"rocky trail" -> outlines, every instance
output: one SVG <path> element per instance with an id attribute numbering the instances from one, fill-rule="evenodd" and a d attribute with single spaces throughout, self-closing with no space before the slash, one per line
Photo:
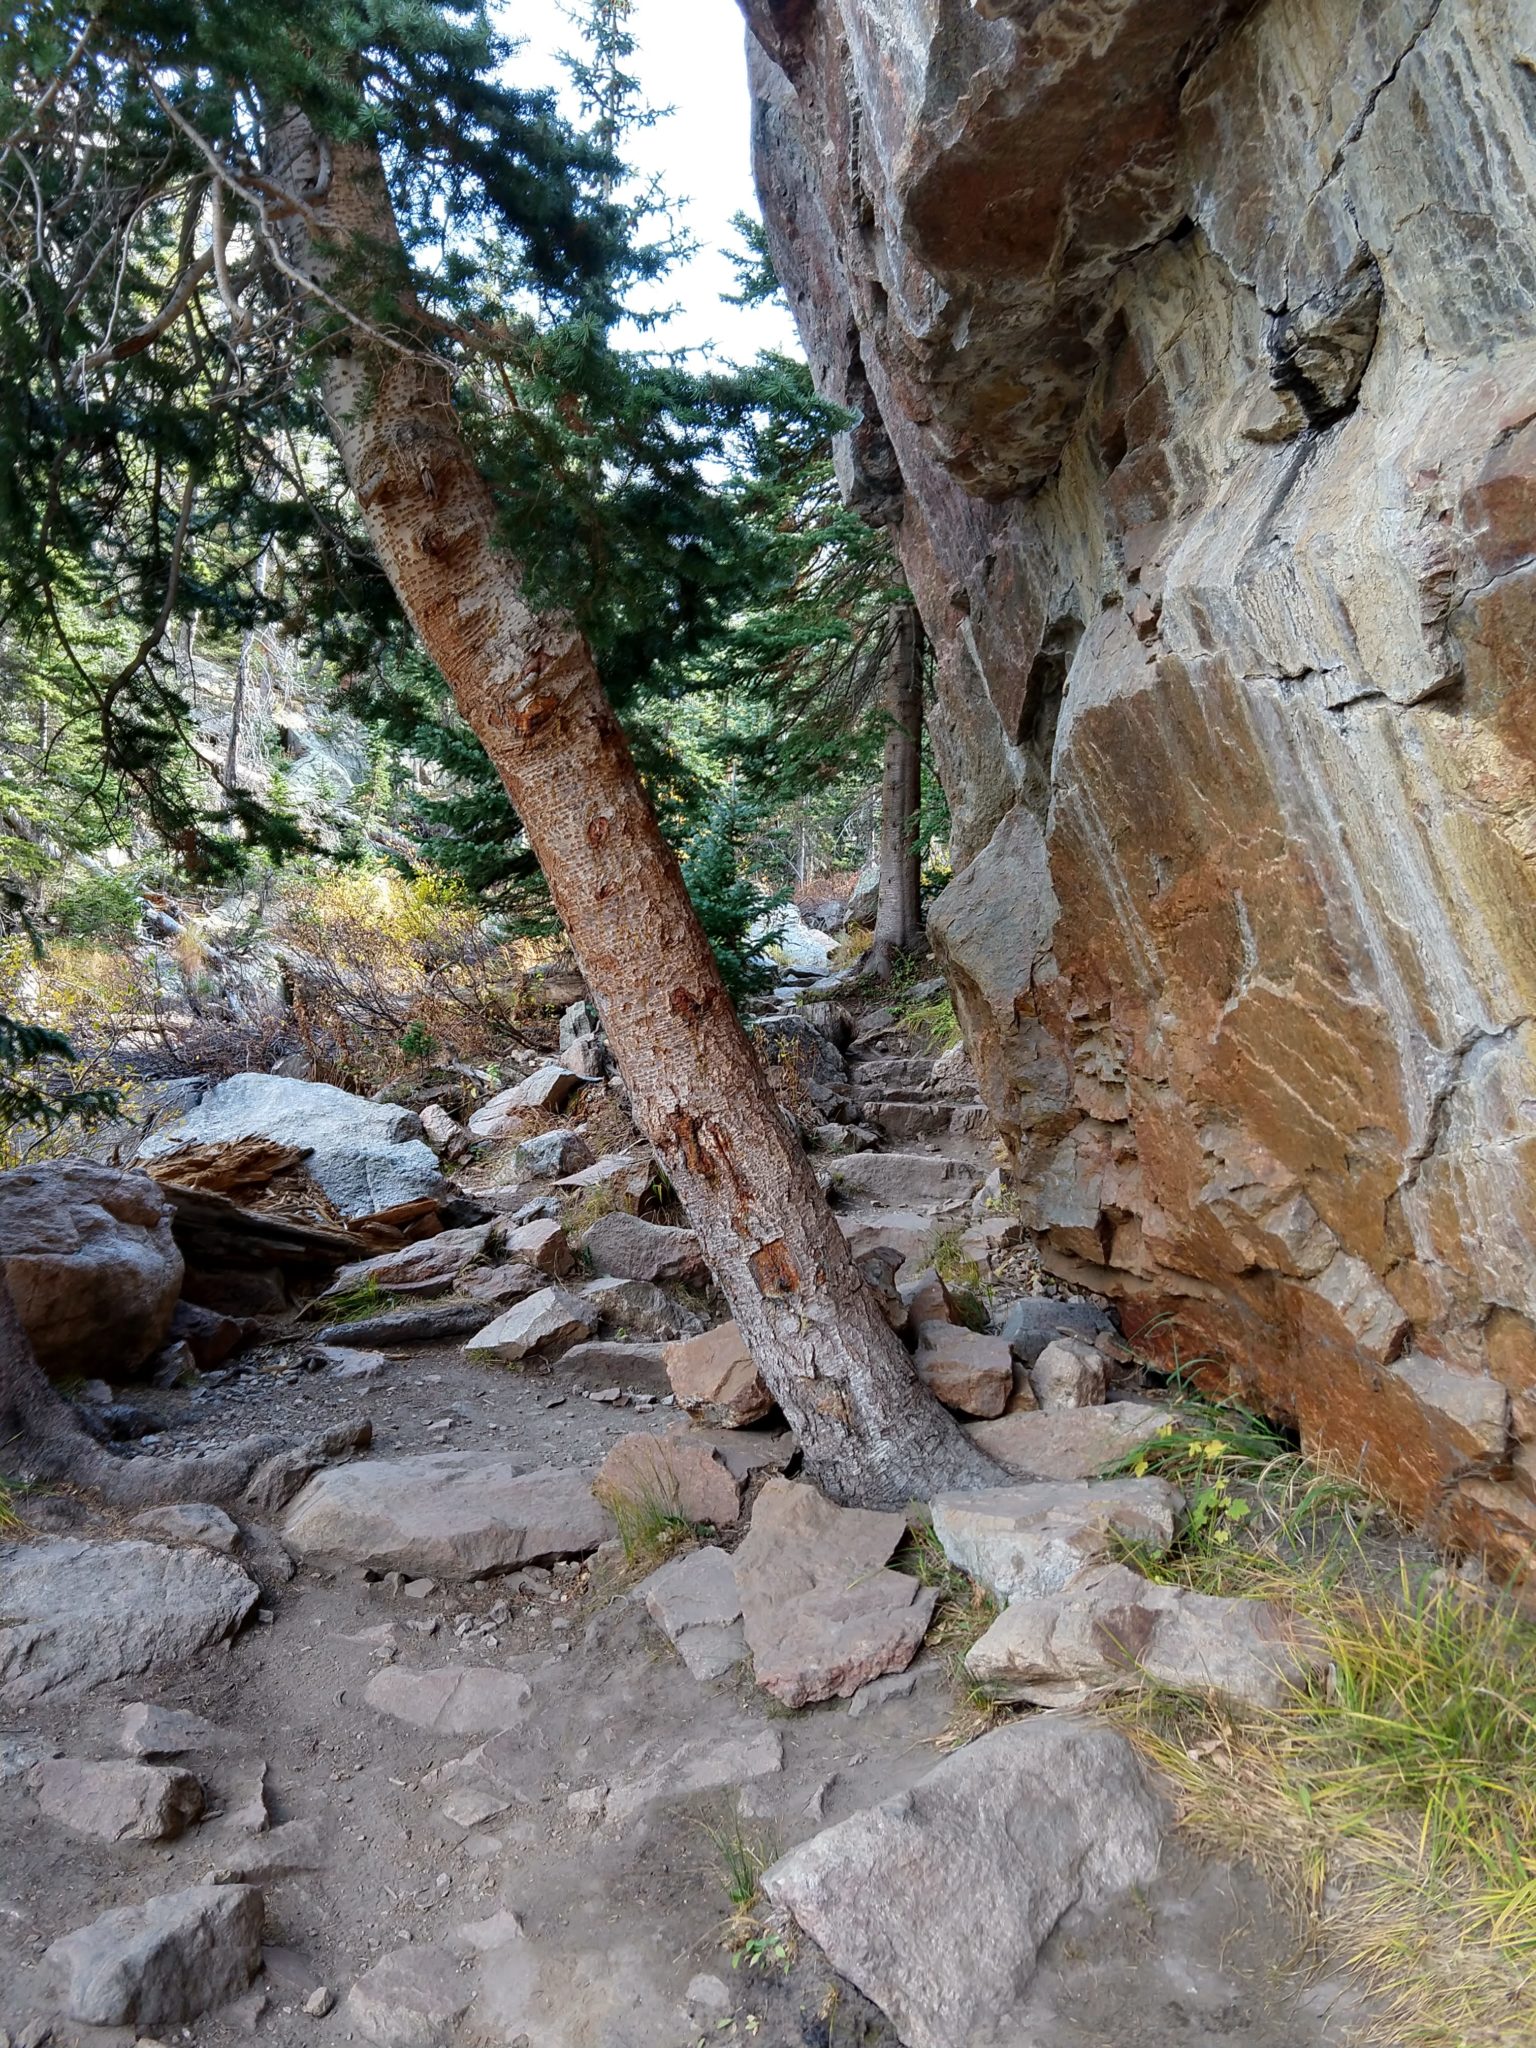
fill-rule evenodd
<path id="1" fill-rule="evenodd" d="M 1307 1669 L 1308 1645 L 1255 1602 L 1211 1601 L 1139 1578 L 1118 1546 L 1168 1544 L 1184 1505 L 1162 1480 L 1095 1476 L 1168 1417 L 1098 1303 L 1047 1291 L 988 1172 L 988 1134 L 961 1056 L 930 1057 L 892 1014 L 805 1002 L 796 981 L 760 1027 L 862 1261 L 913 1342 L 920 1371 L 1001 1461 L 997 1489 L 932 1504 L 935 1540 L 999 1607 L 969 1666 L 1037 1706 L 957 1747 L 955 1672 L 902 1516 L 834 1508 L 794 1475 L 793 1448 L 716 1311 L 689 1232 L 633 1214 L 617 1197 L 651 1179 L 641 1148 L 624 1145 L 592 1037 L 568 1017 L 561 1068 L 544 1061 L 467 1118 L 425 1116 L 438 1156 L 398 1129 L 365 1172 L 369 1196 L 405 1201 L 400 1172 L 429 1175 L 450 1227 L 344 1268 L 323 1300 L 199 1372 L 173 1350 L 150 1385 L 76 1387 L 145 1456 L 213 1448 L 274 1427 L 310 1449 L 271 1459 L 230 1514 L 205 1503 L 110 1516 L 70 1491 L 27 1493 L 0 1554 L 0 2028 L 11 2045 L 360 2041 L 396 2048 L 691 2048 L 702 2041 L 1018 2048 L 1310 2048 L 1341 2039 L 1354 1995 L 1301 1970 L 1285 1918 L 1252 1872 L 1199 1859 L 1174 1831 L 1168 1799 L 1092 1699 L 1127 1678 L 1126 1629 L 1148 1674 L 1260 1701 Z M 215 1141 L 218 1090 L 157 1148 Z M 310 1173 L 324 1187 L 330 1136 L 312 1118 Z M 205 1306 L 185 1326 L 203 1341 L 220 1315 Z"/>

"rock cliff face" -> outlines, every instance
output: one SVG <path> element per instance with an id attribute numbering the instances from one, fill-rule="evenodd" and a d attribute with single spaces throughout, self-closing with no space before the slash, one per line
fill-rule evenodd
<path id="1" fill-rule="evenodd" d="M 747 0 L 761 188 L 775 255 L 824 390 L 860 415 L 842 450 L 845 487 L 873 516 L 891 520 L 939 662 L 935 742 L 956 820 L 957 875 L 931 918 L 986 1094 L 1015 1154 L 1025 1213 L 1054 1268 L 1107 1289 L 1165 1354 L 1199 1360 L 1427 1520 L 1441 1536 L 1519 1559 L 1536 1537 L 1536 32 L 1528 0 L 1205 0 Z"/>

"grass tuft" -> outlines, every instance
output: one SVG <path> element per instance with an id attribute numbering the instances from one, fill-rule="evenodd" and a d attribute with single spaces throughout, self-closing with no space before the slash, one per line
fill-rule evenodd
<path id="1" fill-rule="evenodd" d="M 633 1493 L 610 1486 L 593 1487 L 595 1495 L 613 1517 L 626 1565 L 632 1568 L 659 1564 L 685 1543 L 712 1540 L 717 1533 L 710 1524 L 693 1521 L 682 1513 L 675 1488 L 667 1489 L 658 1479 L 658 1484 Z"/>
<path id="2" fill-rule="evenodd" d="M 974 1680 L 965 1668 L 966 1653 L 999 1615 L 1000 1605 L 992 1594 L 948 1561 L 924 1508 L 916 1504 L 909 1512 L 909 1536 L 891 1563 L 940 1595 L 924 1644 L 943 1658 L 955 1698 L 955 1709 L 939 1743 L 945 1749 L 960 1747 L 993 1725 L 1007 1704 L 989 1687 Z"/>
<path id="3" fill-rule="evenodd" d="M 22 1527 L 21 1519 L 13 1506 L 13 1489 L 4 1481 L 0 1479 L 0 1536 L 10 1536 L 20 1531 Z"/>

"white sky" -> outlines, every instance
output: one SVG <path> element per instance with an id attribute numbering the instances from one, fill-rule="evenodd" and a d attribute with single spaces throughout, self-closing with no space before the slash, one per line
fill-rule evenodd
<path id="1" fill-rule="evenodd" d="M 746 80 L 743 21 L 735 0 L 635 0 L 629 26 L 638 46 L 632 67 L 649 105 L 673 111 L 628 138 L 625 151 L 643 180 L 658 178 L 672 205 L 672 218 L 699 246 L 693 258 L 675 268 L 655 299 L 678 309 L 669 322 L 649 334 L 651 346 L 707 350 L 723 361 L 746 362 L 767 347 L 800 353 L 792 321 L 780 307 L 741 308 L 722 303 L 721 295 L 735 289 L 736 277 L 723 251 L 736 243 L 730 220 L 737 211 L 758 213 L 750 166 L 750 106 Z M 527 45 L 514 64 L 518 82 L 563 85 L 565 76 L 554 57 L 580 40 L 560 0 L 504 0 L 495 10 L 505 32 L 521 37 Z"/>

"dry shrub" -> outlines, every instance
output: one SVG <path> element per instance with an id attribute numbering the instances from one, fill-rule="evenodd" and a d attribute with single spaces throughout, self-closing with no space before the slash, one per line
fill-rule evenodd
<path id="1" fill-rule="evenodd" d="M 431 875 L 408 880 L 386 871 L 358 868 L 312 877 L 284 892 L 273 927 L 288 984 L 296 1030 L 321 1076 L 356 1086 L 376 1086 L 423 1062 L 484 1062 L 505 1051 L 510 1042 L 530 1043 L 528 974 L 548 947 L 499 936 L 458 886 Z"/>

